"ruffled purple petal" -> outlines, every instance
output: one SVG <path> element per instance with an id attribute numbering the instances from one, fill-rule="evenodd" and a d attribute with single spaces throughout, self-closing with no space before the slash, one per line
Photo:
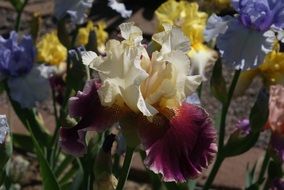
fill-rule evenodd
<path id="1" fill-rule="evenodd" d="M 17 39 L 19 38 L 16 32 L 12 31 L 9 38 L 5 40 L 1 35 L 0 40 L 0 72 L 8 76 L 17 77 L 24 75 L 28 73 L 32 70 L 33 65 L 35 56 L 35 49 L 33 45 L 32 38 L 29 36 L 24 36 L 22 40 Z"/>
<path id="2" fill-rule="evenodd" d="M 216 138 L 216 132 L 208 115 L 203 109 L 197 106 L 185 103 L 184 103 L 176 113 L 176 114 L 169 122 L 165 117 L 158 115 L 150 125 L 150 122 L 139 129 L 139 133 L 142 143 L 146 149 L 147 156 L 145 160 L 145 165 L 150 169 L 156 173 L 161 173 L 164 181 L 169 181 L 183 182 L 190 178 L 196 178 L 201 173 L 203 168 L 207 168 L 212 161 L 217 151 Z"/>
<path id="3" fill-rule="evenodd" d="M 76 96 L 69 99 L 69 113 L 71 117 L 77 117 L 81 118 L 78 123 L 74 127 L 70 128 L 61 128 L 60 135 L 60 143 L 63 150 L 68 153 L 74 155 L 78 156 L 82 155 L 86 152 L 85 135 L 87 130 L 93 130 L 99 132 L 104 130 L 114 123 L 117 119 L 117 113 L 115 109 L 111 108 L 102 107 L 96 90 L 99 88 L 99 83 L 94 80 L 89 80 L 86 84 L 83 90 L 78 92 Z"/>
<path id="4" fill-rule="evenodd" d="M 238 20 L 234 19 L 228 23 L 228 28 L 224 34 L 220 34 L 217 40 L 217 46 L 219 49 L 224 60 L 224 63 L 228 65 L 237 69 L 243 69 L 245 70 L 256 67 L 262 63 L 266 54 L 272 50 L 275 36 L 274 36 L 267 32 L 265 33 L 247 28 L 242 25 Z"/>

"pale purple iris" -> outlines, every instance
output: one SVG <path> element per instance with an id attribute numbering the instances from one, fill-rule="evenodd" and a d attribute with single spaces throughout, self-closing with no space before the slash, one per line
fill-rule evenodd
<path id="1" fill-rule="evenodd" d="M 264 31 L 269 30 L 272 25 L 274 25 L 277 27 L 284 27 L 284 4 L 283 0 L 232 0 L 232 4 L 235 9 L 239 14 L 239 19 L 242 24 L 247 27 L 251 27 L 252 28 L 260 31 Z"/>
<path id="2" fill-rule="evenodd" d="M 230 16 L 220 17 L 213 14 L 208 20 L 208 23 L 205 32 L 205 40 L 208 41 L 212 40 L 213 38 L 217 38 L 216 44 L 222 56 L 224 64 L 234 67 L 237 69 L 247 70 L 256 67 L 262 63 L 267 53 L 271 52 L 276 39 L 275 31 L 279 30 L 284 27 L 284 0 L 232 0 L 232 4 L 234 8 L 238 13 L 235 17 Z"/>
<path id="3" fill-rule="evenodd" d="M 32 69 L 35 57 L 35 49 L 33 45 L 32 38 L 29 36 L 24 36 L 21 40 L 18 38 L 18 34 L 14 31 L 11 31 L 9 39 L 4 39 L 1 35 L 0 38 L 0 72 L 5 75 L 12 77 L 16 77 L 29 73 Z"/>
<path id="4" fill-rule="evenodd" d="M 175 111 L 174 116 L 168 118 L 161 113 L 156 114 L 153 118 L 151 122 L 141 114 L 134 114 L 134 113 L 102 106 L 100 102 L 97 90 L 99 86 L 97 82 L 93 80 L 87 83 L 83 91 L 79 91 L 75 97 L 70 98 L 69 103 L 69 114 L 73 117 L 80 118 L 78 122 L 74 127 L 68 128 L 61 128 L 60 143 L 64 151 L 77 156 L 80 156 L 86 152 L 85 134 L 87 130 L 92 130 L 101 131 L 107 128 L 116 122 L 119 122 L 123 132 L 128 130 L 127 127 L 129 126 L 133 128 L 145 149 L 147 155 L 145 161 L 145 165 L 154 172 L 161 174 L 164 181 L 184 182 L 189 178 L 195 178 L 201 173 L 203 169 L 208 167 L 213 160 L 217 151 L 216 138 L 216 132 L 208 115 L 201 107 L 184 102 L 179 109 Z"/>

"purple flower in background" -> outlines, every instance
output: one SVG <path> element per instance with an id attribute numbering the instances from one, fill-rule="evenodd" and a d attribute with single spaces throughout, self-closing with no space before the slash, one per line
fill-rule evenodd
<path id="1" fill-rule="evenodd" d="M 0 35 L 0 80 L 6 78 L 9 89 L 9 95 L 12 99 L 20 104 L 24 108 L 30 108 L 36 106 L 36 103 L 42 101 L 48 97 L 49 93 L 49 85 L 47 80 L 44 76 L 43 67 L 38 66 L 38 67 L 34 65 L 35 55 L 35 49 L 32 40 L 31 36 L 25 36 L 21 39 L 19 39 L 18 35 L 15 31 L 11 31 L 9 39 L 5 39 Z"/>
<path id="2" fill-rule="evenodd" d="M 61 19 L 67 14 L 69 14 L 73 23 L 76 24 L 82 24 L 84 23 L 87 16 L 86 11 L 91 8 L 94 0 L 55 0 L 54 12 L 55 16 L 57 19 Z"/>
<path id="3" fill-rule="evenodd" d="M 250 124 L 249 119 L 241 119 L 243 120 L 239 120 L 236 125 L 236 128 L 242 132 L 247 135 L 248 134 L 251 132 Z"/>
<path id="4" fill-rule="evenodd" d="M 222 58 L 223 56 L 224 63 L 237 69 L 247 70 L 256 67 L 262 63 L 267 53 L 271 52 L 276 39 L 276 35 L 275 32 L 284 26 L 284 0 L 232 0 L 232 4 L 234 8 L 238 13 L 235 17 L 228 16 L 220 17 L 213 15 L 208 19 L 208 23 L 205 32 L 205 38 L 208 42 L 213 38 L 217 37 L 216 45 L 220 51 Z"/>
<path id="5" fill-rule="evenodd" d="M 281 28 L 284 27 L 284 1 L 282 0 L 232 0 L 232 4 L 234 8 L 239 14 L 239 19 L 242 24 L 247 27 L 251 27 L 252 28 L 260 31 L 264 31 L 269 30 L 272 25 L 274 25 Z"/>
<path id="6" fill-rule="evenodd" d="M 0 72 L 5 75 L 13 77 L 17 77 L 28 73 L 31 71 L 35 57 L 35 48 L 34 48 L 31 36 L 24 36 L 23 39 L 19 40 L 18 35 L 15 31 L 11 31 L 9 39 L 4 39 L 1 35 L 0 38 Z"/>

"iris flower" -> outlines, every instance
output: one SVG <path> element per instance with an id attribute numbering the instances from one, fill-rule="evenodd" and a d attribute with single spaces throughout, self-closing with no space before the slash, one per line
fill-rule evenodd
<path id="1" fill-rule="evenodd" d="M 87 45 L 89 39 L 89 35 L 91 31 L 93 31 L 95 32 L 97 41 L 98 49 L 100 52 L 104 52 L 105 47 L 105 43 L 108 37 L 108 33 L 105 31 L 106 27 L 106 23 L 103 21 L 97 22 L 95 27 L 92 21 L 88 21 L 87 26 L 79 29 L 76 41 L 77 46 L 78 45 Z"/>
<path id="2" fill-rule="evenodd" d="M 103 131 L 114 123 L 119 122 L 125 135 L 130 131 L 135 131 L 146 151 L 145 165 L 156 173 L 161 173 L 164 181 L 184 182 L 187 178 L 195 178 L 200 174 L 203 168 L 207 168 L 217 152 L 216 139 L 216 133 L 211 120 L 203 108 L 185 102 L 186 98 L 195 91 L 202 79 L 201 75 L 189 76 L 190 62 L 187 53 L 190 47 L 189 42 L 181 30 L 170 25 L 165 25 L 165 31 L 153 35 L 152 39 L 161 45 L 161 49 L 154 52 L 149 56 L 145 48 L 141 43 L 143 39 L 141 30 L 132 23 L 120 24 L 121 36 L 125 39 L 121 41 L 109 40 L 106 45 L 106 55 L 102 57 L 92 52 L 83 53 L 83 63 L 96 71 L 100 80 L 95 79 L 88 81 L 83 91 L 79 91 L 75 97 L 69 99 L 69 113 L 71 117 L 81 118 L 73 128 L 62 128 L 60 142 L 64 151 L 76 155 L 81 155 L 86 152 L 85 135 L 87 130 Z"/>
<path id="3" fill-rule="evenodd" d="M 13 100 L 18 102 L 23 108 L 27 108 L 34 107 L 36 103 L 42 101 L 48 97 L 49 91 L 49 85 L 40 68 L 34 65 L 35 55 L 35 49 L 32 41 L 31 36 L 24 36 L 21 40 L 16 32 L 12 31 L 9 38 L 5 39 L 0 35 L 0 68 L 1 78 L 6 80 L 9 90 L 9 94 Z"/>
<path id="4" fill-rule="evenodd" d="M 76 24 L 82 24 L 84 23 L 87 16 L 86 14 L 87 10 L 91 8 L 94 0 L 67 0 L 69 1 L 63 0 L 55 0 L 54 13 L 54 14 L 57 19 L 61 19 L 67 14 L 69 14 L 73 23 Z"/>
<path id="5" fill-rule="evenodd" d="M 199 8 L 197 3 L 190 3 L 186 1 L 180 1 L 178 2 L 174 0 L 169 0 L 162 4 L 155 12 L 159 22 L 161 28 L 163 24 L 170 24 L 181 28 L 181 29 L 189 39 L 191 44 L 191 48 L 188 54 L 190 58 L 192 65 L 190 69 L 192 74 L 198 74 L 202 75 L 204 81 L 206 79 L 205 74 L 208 70 L 215 62 L 218 56 L 216 52 L 205 45 L 204 44 L 203 34 L 206 24 L 207 18 L 207 14 L 198 10 Z"/>
<path id="6" fill-rule="evenodd" d="M 52 65 L 59 65 L 63 62 L 65 62 L 67 58 L 67 50 L 60 42 L 55 31 L 45 34 L 37 44 L 36 46 L 37 48 L 37 59 L 39 62 L 43 62 Z"/>
<path id="7" fill-rule="evenodd" d="M 233 7 L 238 14 L 233 17 L 230 16 L 220 17 L 213 15 L 209 18 L 205 34 L 207 41 L 211 40 L 214 36 L 218 38 L 216 44 L 224 60 L 225 64 L 235 67 L 237 69 L 241 69 L 245 70 L 257 67 L 259 65 L 264 61 L 266 54 L 272 51 L 276 39 L 275 31 L 279 30 L 284 27 L 284 1 L 280 0 L 279 1 L 271 0 L 232 0 L 231 2 Z"/>

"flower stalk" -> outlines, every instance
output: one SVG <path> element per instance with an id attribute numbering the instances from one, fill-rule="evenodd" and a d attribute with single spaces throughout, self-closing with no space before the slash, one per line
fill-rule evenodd
<path id="1" fill-rule="evenodd" d="M 206 182 L 203 188 L 203 190 L 208 190 L 211 185 L 213 182 L 217 173 L 225 158 L 222 154 L 222 149 L 224 146 L 225 129 L 226 125 L 226 119 L 229 107 L 230 107 L 231 100 L 233 96 L 234 91 L 240 75 L 241 71 L 242 70 L 236 70 L 232 81 L 230 86 L 226 101 L 223 104 L 222 109 L 221 120 L 219 130 L 218 150 L 217 157 L 212 169 Z"/>
<path id="2" fill-rule="evenodd" d="M 123 165 L 121 172 L 121 176 L 120 176 L 116 190 L 122 190 L 128 177 L 129 172 L 130 168 L 133 155 L 134 151 L 135 148 L 131 147 L 127 147 L 126 153 Z"/>

